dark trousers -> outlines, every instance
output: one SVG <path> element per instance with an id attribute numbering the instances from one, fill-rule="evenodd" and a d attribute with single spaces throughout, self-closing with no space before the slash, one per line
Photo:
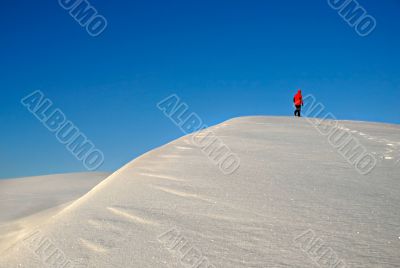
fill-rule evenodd
<path id="1" fill-rule="evenodd" d="M 301 105 L 296 105 L 296 107 L 295 105 L 296 109 L 294 113 L 294 117 L 295 116 L 301 117 Z"/>

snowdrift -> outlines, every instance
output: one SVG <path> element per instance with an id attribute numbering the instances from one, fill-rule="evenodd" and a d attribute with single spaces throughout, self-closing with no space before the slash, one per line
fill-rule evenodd
<path id="1" fill-rule="evenodd" d="M 199 133 L 186 136 L 145 154 L 129 163 L 108 177 L 86 194 L 66 207 L 46 222 L 26 232 L 19 242 L 1 254 L 0 267 L 198 267 L 397 267 L 400 262 L 400 198 L 399 167 L 396 162 L 396 155 L 400 146 L 400 127 L 395 125 L 342 121 L 341 128 L 352 135 L 377 161 L 376 166 L 368 174 L 361 174 L 315 126 L 312 120 L 301 118 L 271 117 L 244 117 L 230 120 Z M 199 148 L 195 141 L 207 138 L 207 130 L 220 139 L 240 160 L 240 166 L 228 175 L 216 163 L 221 155 L 204 147 Z"/>

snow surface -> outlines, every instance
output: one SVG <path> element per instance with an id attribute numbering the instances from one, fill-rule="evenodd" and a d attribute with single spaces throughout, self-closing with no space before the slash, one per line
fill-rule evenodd
<path id="1" fill-rule="evenodd" d="M 8 250 L 1 253 L 0 267 L 204 267 L 334 267 L 322 263 L 323 253 L 317 249 L 328 250 L 337 260 L 337 267 L 400 267 L 400 170 L 395 161 L 400 143 L 400 126 L 393 125 L 346 121 L 340 122 L 371 152 L 380 157 L 377 167 L 367 175 L 360 175 L 328 142 L 327 137 L 322 135 L 305 118 L 269 117 L 243 117 L 227 121 L 210 129 L 242 160 L 239 169 L 231 175 L 226 175 L 186 136 L 145 154 L 129 163 L 103 181 L 88 193 L 39 226 L 25 231 L 26 237 Z M 312 253 L 305 245 L 302 234 L 312 234 L 312 241 L 322 243 L 323 247 L 315 246 Z M 61 258 L 63 264 L 56 264 Z"/>
<path id="2" fill-rule="evenodd" d="M 30 230 L 34 226 L 40 224 L 45 220 L 54 215 L 70 202 L 75 200 L 85 194 L 104 179 L 110 175 L 109 173 L 92 172 L 88 173 L 82 173 L 60 174 L 12 179 L 0 179 L 0 251 L 16 242 L 21 233 L 26 229 Z"/>

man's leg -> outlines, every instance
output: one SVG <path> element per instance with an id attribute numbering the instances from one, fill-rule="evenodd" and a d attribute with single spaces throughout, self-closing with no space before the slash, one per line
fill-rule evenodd
<path id="1" fill-rule="evenodd" d="M 295 116 L 299 116 L 300 118 L 300 107 L 296 105 Z"/>

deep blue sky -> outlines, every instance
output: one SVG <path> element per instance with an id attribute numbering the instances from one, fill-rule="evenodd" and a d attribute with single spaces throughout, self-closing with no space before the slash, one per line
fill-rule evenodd
<path id="1" fill-rule="evenodd" d="M 398 0 L 358 0 L 377 21 L 377 28 L 369 37 L 361 37 L 328 5 L 326 0 L 256 1 L 216 1 L 136 0 L 116 1 L 94 0 L 90 1 L 108 21 L 108 27 L 102 35 L 93 39 L 55 0 L 29 1 L 4 0 L 0 12 L 1 41 L 0 46 L 0 70 L 0 178 L 80 171 L 85 168 L 20 103 L 21 98 L 36 89 L 42 90 L 105 154 L 106 160 L 101 170 L 113 171 L 132 159 L 149 150 L 181 136 L 181 132 L 154 105 L 170 93 L 176 93 L 207 123 L 212 125 L 233 117 L 245 115 L 292 115 L 292 97 L 298 88 L 302 88 L 305 94 L 312 93 L 338 118 L 399 123 L 400 83 L 400 4 Z"/>

